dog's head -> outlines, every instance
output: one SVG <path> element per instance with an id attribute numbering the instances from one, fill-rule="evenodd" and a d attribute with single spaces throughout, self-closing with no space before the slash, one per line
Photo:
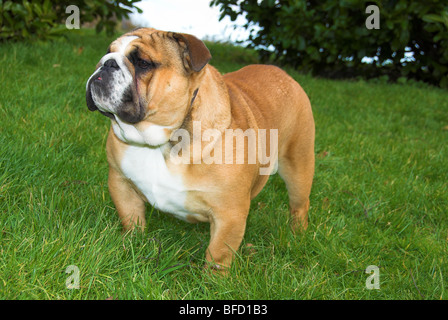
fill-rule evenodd
<path id="1" fill-rule="evenodd" d="M 178 33 L 160 31 L 148 28 L 140 28 L 125 34 L 111 43 L 107 52 L 100 60 L 95 71 L 88 80 L 86 86 L 86 100 L 89 110 L 93 111 L 98 110 L 115 121 L 124 125 L 133 125 L 145 121 L 148 127 L 154 125 L 165 128 L 176 129 L 181 125 L 196 93 L 201 71 L 211 58 L 210 52 L 202 41 L 191 35 Z M 170 132 L 166 132 L 168 142 Z"/>

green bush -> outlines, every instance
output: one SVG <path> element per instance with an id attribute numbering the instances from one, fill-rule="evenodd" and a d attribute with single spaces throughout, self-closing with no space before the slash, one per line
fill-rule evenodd
<path id="1" fill-rule="evenodd" d="M 448 2 L 435 0 L 397 0 L 381 1 L 347 0 L 338 1 L 330 0 L 317 1 L 297 0 L 212 0 L 210 6 L 220 6 L 221 19 L 228 15 L 233 22 L 239 15 L 245 16 L 249 22 L 243 27 L 251 31 L 249 46 L 257 49 L 262 59 L 273 59 L 279 63 L 288 64 L 304 71 L 311 72 L 315 75 L 333 77 L 385 77 L 391 80 L 410 78 L 424 81 L 444 87 L 448 87 Z M 380 29 L 366 29 L 366 20 L 370 14 L 366 13 L 367 6 L 372 4 L 377 5 L 380 11 Z M 366 63 L 364 57 L 369 57 L 373 63 Z"/>
<path id="2" fill-rule="evenodd" d="M 0 41 L 8 40 L 39 39 L 43 40 L 59 36 L 66 28 L 65 23 L 70 14 L 65 12 L 68 5 L 76 5 L 80 10 L 80 23 L 92 22 L 93 21 L 97 22 L 96 27 L 98 32 L 105 29 L 108 34 L 113 33 L 115 27 L 116 21 L 128 16 L 134 8 L 141 12 L 139 8 L 135 7 L 133 4 L 142 0 L 115 0 L 111 1 L 95 0 L 72 0 L 68 1 L 56 0 L 38 0 L 6 1 L 0 0 Z"/>

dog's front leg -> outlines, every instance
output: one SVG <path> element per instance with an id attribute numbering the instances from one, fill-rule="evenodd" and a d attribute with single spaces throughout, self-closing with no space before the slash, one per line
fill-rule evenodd
<path id="1" fill-rule="evenodd" d="M 123 177 L 121 173 L 116 170 L 111 166 L 109 170 L 108 185 L 110 194 L 116 208 L 125 232 L 131 230 L 137 227 L 142 230 L 144 229 L 146 223 L 145 218 L 145 203 L 141 196 L 137 193 L 128 180 Z"/>
<path id="2" fill-rule="evenodd" d="M 216 211 L 210 221 L 210 242 L 206 252 L 207 266 L 219 271 L 226 272 L 230 266 L 234 256 L 234 254 L 238 249 L 245 233 L 246 221 L 249 210 L 249 206 L 245 206 L 234 210 L 230 210 L 223 208 L 224 212 L 218 213 Z"/>

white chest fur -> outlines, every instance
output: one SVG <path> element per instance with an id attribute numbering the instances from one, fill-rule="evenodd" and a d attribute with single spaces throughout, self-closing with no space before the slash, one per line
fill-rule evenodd
<path id="1" fill-rule="evenodd" d="M 121 163 L 122 170 L 125 176 L 130 179 L 146 198 L 151 205 L 164 212 L 172 214 L 178 218 L 187 221 L 187 215 L 191 214 L 185 207 L 187 191 L 182 182 L 182 177 L 171 173 L 168 168 L 160 148 L 134 146 L 130 145 L 126 150 Z"/>

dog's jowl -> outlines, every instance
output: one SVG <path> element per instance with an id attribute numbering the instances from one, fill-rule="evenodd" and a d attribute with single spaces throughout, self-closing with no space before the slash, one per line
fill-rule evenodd
<path id="1" fill-rule="evenodd" d="M 234 72 L 222 75 L 208 63 L 211 58 L 210 52 L 202 41 L 191 35 L 141 28 L 123 35 L 111 44 L 87 82 L 86 99 L 89 110 L 98 110 L 111 119 L 111 128 L 107 141 L 107 155 L 109 166 L 109 191 L 125 230 L 145 227 L 145 203 L 188 222 L 209 222 L 211 237 L 205 256 L 209 265 L 224 271 L 230 266 L 234 252 L 238 249 L 244 234 L 251 200 L 261 191 L 271 173 L 278 172 L 285 182 L 288 194 L 293 229 L 306 230 L 308 223 L 309 198 L 314 172 L 314 122 L 309 99 L 299 84 L 278 67 L 264 65 L 251 65 Z"/>

